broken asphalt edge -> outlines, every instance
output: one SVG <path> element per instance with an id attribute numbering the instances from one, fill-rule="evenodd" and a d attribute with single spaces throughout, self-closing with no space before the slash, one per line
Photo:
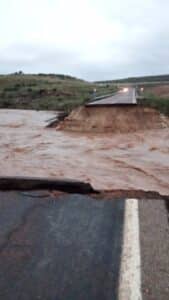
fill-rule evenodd
<path id="1" fill-rule="evenodd" d="M 58 179 L 30 177 L 9 177 L 3 176 L 5 177 L 0 177 L 0 189 L 1 191 L 22 190 L 34 190 L 41 189 L 39 190 L 48 189 L 54 189 L 65 192 L 70 193 L 78 193 L 82 194 L 97 193 L 89 183 L 87 183 L 79 181 L 67 179 Z"/>
<path id="2" fill-rule="evenodd" d="M 90 183 L 80 181 L 76 180 L 66 179 L 59 179 L 32 177 L 26 177 L 18 176 L 14 177 L 10 176 L 0 176 L 0 191 L 9 191 L 18 190 L 22 191 L 33 190 L 45 190 L 49 189 L 56 190 L 68 193 L 91 194 L 96 194 L 96 197 L 100 198 L 112 198 L 112 196 L 117 199 L 120 198 L 131 198 L 135 197 L 139 199 L 162 199 L 169 202 L 169 195 L 163 195 L 155 191 L 135 190 L 136 189 L 127 190 L 123 189 L 105 190 L 95 190 Z"/>

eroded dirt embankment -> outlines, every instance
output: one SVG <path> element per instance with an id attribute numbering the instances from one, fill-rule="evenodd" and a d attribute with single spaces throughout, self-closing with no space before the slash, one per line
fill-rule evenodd
<path id="1" fill-rule="evenodd" d="M 110 191 L 115 190 L 133 190 L 156 191 L 164 195 L 169 195 L 169 129 L 165 128 L 134 132 L 123 134 L 101 134 L 89 133 L 85 134 L 74 132 L 56 131 L 56 129 L 49 129 L 45 128 L 46 120 L 55 116 L 57 113 L 50 112 L 14 110 L 0 110 L 0 176 L 25 176 L 58 178 L 62 179 L 67 178 L 78 180 L 91 183 L 94 189 Z"/>
<path id="2" fill-rule="evenodd" d="M 119 105 L 114 106 L 99 106 L 81 107 L 74 110 L 64 121 L 59 124 L 58 129 L 66 130 L 71 131 L 85 132 L 104 133 L 128 133 L 137 131 L 142 130 L 154 129 L 158 129 L 166 127 L 169 123 L 167 118 L 161 116 L 157 110 L 151 108 L 141 107 L 134 105 Z"/>

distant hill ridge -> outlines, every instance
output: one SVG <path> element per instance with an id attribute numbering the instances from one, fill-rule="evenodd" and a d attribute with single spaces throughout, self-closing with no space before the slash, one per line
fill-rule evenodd
<path id="1" fill-rule="evenodd" d="M 76 77 L 69 75 L 65 74 L 45 73 L 24 73 L 23 71 L 19 71 L 17 72 L 16 72 L 8 74 L 7 74 L 3 76 L 11 76 L 9 75 L 14 76 L 32 76 L 47 77 L 51 77 L 60 79 L 65 80 L 76 80 L 85 81 L 82 79 L 80 79 Z M 1 75 L 2 75 L 4 74 L 0 74 Z"/>
<path id="2" fill-rule="evenodd" d="M 129 83 L 145 82 L 160 82 L 169 81 L 169 75 L 154 75 L 152 76 L 147 76 L 135 77 L 131 77 L 120 79 L 113 80 L 97 81 L 94 83 L 123 83 L 127 82 L 125 83 L 131 82 Z"/>

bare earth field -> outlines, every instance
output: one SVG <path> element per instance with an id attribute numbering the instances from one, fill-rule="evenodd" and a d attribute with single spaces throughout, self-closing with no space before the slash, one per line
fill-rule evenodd
<path id="1" fill-rule="evenodd" d="M 156 96 L 162 97 L 164 98 L 168 98 L 169 96 L 169 85 L 165 84 L 167 85 L 159 85 L 151 87 L 146 87 L 145 91 L 149 93 L 151 93 L 155 95 Z"/>
<path id="2" fill-rule="evenodd" d="M 55 129 L 45 129 L 46 120 L 52 118 L 56 113 L 52 112 L 24 110 L 13 110 L 1 109 L 0 114 L 0 176 L 32 176 L 58 178 L 67 178 L 80 180 L 90 182 L 95 189 L 102 190 L 127 189 L 141 189 L 147 191 L 156 191 L 165 195 L 169 195 L 169 128 L 134 132 L 124 134 L 113 133 L 105 134 L 87 134 L 59 131 Z"/>

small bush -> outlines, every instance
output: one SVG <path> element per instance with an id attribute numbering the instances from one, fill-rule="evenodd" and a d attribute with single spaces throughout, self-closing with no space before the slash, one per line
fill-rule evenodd
<path id="1" fill-rule="evenodd" d="M 145 106 L 154 108 L 158 110 L 162 113 L 168 116 L 169 116 L 169 99 L 166 99 L 155 96 L 152 94 L 148 94 L 146 95 L 145 93 L 144 98 L 144 99 L 140 101 L 141 104 Z"/>

